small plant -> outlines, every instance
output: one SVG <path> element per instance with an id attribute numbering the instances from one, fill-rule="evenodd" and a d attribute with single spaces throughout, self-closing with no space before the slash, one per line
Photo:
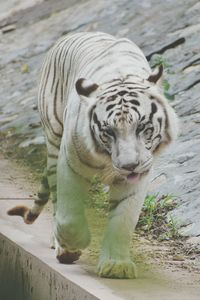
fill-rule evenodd
<path id="1" fill-rule="evenodd" d="M 148 232 L 151 229 L 154 221 L 154 216 L 156 211 L 157 203 L 157 196 L 155 195 L 149 195 L 151 196 L 147 196 L 145 199 L 143 207 L 143 210 L 140 217 L 138 224 L 139 226 L 143 226 Z"/>
<path id="2" fill-rule="evenodd" d="M 168 81 L 169 80 L 164 79 L 166 80 L 163 80 L 163 84 L 164 94 L 167 99 L 171 101 L 173 101 L 175 98 L 175 96 L 169 93 L 170 85 Z"/>
<path id="3" fill-rule="evenodd" d="M 108 202 L 109 196 L 109 192 L 107 187 L 101 183 L 101 182 L 98 176 L 96 175 L 92 178 L 91 182 L 91 186 L 89 192 L 90 197 L 89 198 L 88 202 L 86 204 L 90 207 L 97 208 L 95 209 L 101 210 L 108 211 L 109 207 L 109 200 Z"/>
<path id="4" fill-rule="evenodd" d="M 141 231 L 157 239 L 163 240 L 166 239 L 174 239 L 179 236 L 177 228 L 177 223 L 171 214 L 169 218 L 167 218 L 168 212 L 175 208 L 177 205 L 173 196 L 169 195 L 158 198 L 158 195 L 148 195 L 144 202 L 143 209 L 138 222 L 137 228 L 141 233 Z"/>
<path id="5" fill-rule="evenodd" d="M 177 229 L 178 227 L 178 222 L 170 213 L 168 222 L 169 232 L 169 237 L 175 239 L 179 237 L 179 234 Z"/>
<path id="6" fill-rule="evenodd" d="M 162 64 L 164 68 L 167 72 L 167 73 L 171 72 L 169 70 L 171 66 L 172 65 L 169 65 L 166 61 L 166 60 L 163 56 L 159 54 L 155 54 L 155 56 L 154 54 L 151 60 L 151 65 L 155 66 L 153 67 L 158 66 Z"/>

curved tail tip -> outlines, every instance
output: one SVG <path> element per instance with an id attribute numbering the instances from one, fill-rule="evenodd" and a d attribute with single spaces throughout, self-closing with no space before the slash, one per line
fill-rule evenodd
<path id="1" fill-rule="evenodd" d="M 19 216 L 23 217 L 25 223 L 28 224 L 32 224 L 38 216 L 38 214 L 36 214 L 32 213 L 30 209 L 28 207 L 24 206 L 17 206 L 13 208 L 11 208 L 11 209 L 7 211 L 7 214 L 11 216 Z"/>
<path id="2" fill-rule="evenodd" d="M 7 211 L 7 214 L 11 216 L 20 216 L 24 218 L 25 215 L 28 211 L 29 210 L 28 207 L 22 206 L 18 206 L 14 207 Z"/>

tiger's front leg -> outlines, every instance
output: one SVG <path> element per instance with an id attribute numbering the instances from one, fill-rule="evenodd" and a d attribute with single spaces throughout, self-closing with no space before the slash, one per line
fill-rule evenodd
<path id="1" fill-rule="evenodd" d="M 84 200 L 87 195 L 86 184 L 80 176 L 75 173 L 68 163 L 64 156 L 60 155 L 58 160 L 57 179 L 57 205 L 55 219 L 55 228 L 56 250 L 57 259 L 62 263 L 71 263 L 79 258 L 81 254 L 80 249 L 86 248 L 90 241 L 90 235 L 87 222 L 84 211 Z"/>
<path id="2" fill-rule="evenodd" d="M 119 188 L 114 191 L 111 190 L 111 199 L 113 203 L 115 199 L 116 206 L 111 210 L 108 223 L 105 234 L 104 238 L 97 271 L 99 276 L 103 277 L 114 278 L 137 278 L 137 272 L 136 267 L 130 256 L 130 244 L 132 233 L 137 223 L 139 216 L 144 200 L 145 194 L 144 190 L 141 192 L 135 191 L 130 188 L 130 189 L 126 186 L 126 196 L 124 196 L 124 192 L 121 192 Z M 116 200 L 120 198 L 118 197 L 122 198 L 120 202 Z"/>

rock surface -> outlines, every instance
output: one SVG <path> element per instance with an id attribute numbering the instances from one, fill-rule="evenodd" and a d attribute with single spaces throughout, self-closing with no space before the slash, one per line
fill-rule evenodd
<path id="1" fill-rule="evenodd" d="M 168 63 L 165 76 L 170 85 L 169 93 L 175 95 L 175 100 L 171 102 L 180 118 L 180 136 L 177 142 L 158 160 L 152 185 L 151 192 L 163 194 L 171 194 L 177 197 L 179 206 L 173 213 L 179 224 L 183 235 L 200 236 L 200 175 L 199 171 L 200 163 L 199 151 L 200 147 L 200 105 L 199 100 L 200 78 L 200 4 L 198 0 L 168 0 L 164 1 L 154 0 L 113 0 L 111 5 L 110 1 L 100 0 L 94 1 L 90 0 L 84 1 L 44 0 L 18 1 L 12 0 L 6 2 L 1 6 L 0 23 L 0 76 L 1 80 L 0 91 L 0 122 L 2 143 L 11 135 L 15 135 L 19 147 L 28 147 L 31 143 L 36 145 L 44 143 L 43 135 L 37 110 L 37 83 L 39 78 L 40 70 L 45 54 L 58 38 L 69 32 L 80 31 L 104 31 L 120 37 L 124 36 L 130 38 L 140 46 L 153 66 L 155 62 L 155 53 L 162 54 L 163 59 Z"/>

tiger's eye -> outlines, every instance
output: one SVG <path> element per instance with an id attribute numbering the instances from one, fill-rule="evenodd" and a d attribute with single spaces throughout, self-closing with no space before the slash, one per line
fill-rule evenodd
<path id="1" fill-rule="evenodd" d="M 113 137 L 114 138 L 115 138 L 115 134 L 112 128 L 109 127 L 105 129 L 105 133 L 108 135 Z"/>
<path id="2" fill-rule="evenodd" d="M 146 124 L 140 123 L 137 128 L 136 131 L 137 136 L 143 129 L 144 131 L 145 126 L 145 125 Z"/>
<path id="3" fill-rule="evenodd" d="M 147 139 L 151 138 L 153 132 L 153 128 L 148 128 L 143 132 L 145 133 L 143 133 L 145 138 Z"/>

